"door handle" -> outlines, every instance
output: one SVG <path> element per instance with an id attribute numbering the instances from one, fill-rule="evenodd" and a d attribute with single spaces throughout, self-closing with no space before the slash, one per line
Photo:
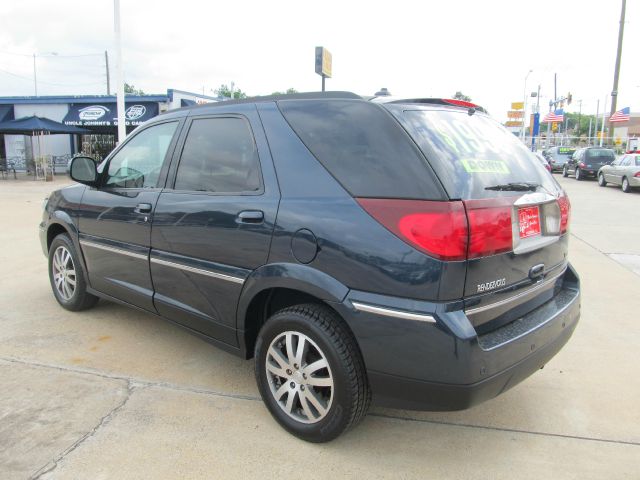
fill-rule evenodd
<path id="1" fill-rule="evenodd" d="M 264 222 L 264 212 L 257 210 L 246 210 L 238 213 L 236 220 L 237 223 L 241 223 L 258 224 Z"/>
<path id="2" fill-rule="evenodd" d="M 152 210 L 152 205 L 148 203 L 139 203 L 134 210 L 135 213 L 144 214 L 150 213 Z"/>

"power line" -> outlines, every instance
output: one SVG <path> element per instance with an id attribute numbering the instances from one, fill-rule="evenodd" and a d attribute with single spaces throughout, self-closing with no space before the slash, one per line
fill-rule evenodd
<path id="1" fill-rule="evenodd" d="M 63 84 L 39 80 L 39 84 L 40 83 L 56 86 L 68 87 L 81 86 L 85 86 L 102 85 L 103 82 L 79 83 L 75 84 Z M 17 74 L 7 71 L 3 69 L 0 69 L 0 72 L 19 78 L 28 80 L 33 82 L 33 78 Z"/>
<path id="2" fill-rule="evenodd" d="M 70 58 L 88 57 L 95 56 L 103 56 L 103 53 L 93 53 L 73 55 L 62 55 L 58 54 L 54 55 L 43 55 L 41 56 L 36 53 L 36 57 L 47 57 Z M 0 51 L 0 54 L 4 54 L 17 56 L 28 57 L 33 57 L 33 54 L 26 54 L 11 52 L 4 51 Z"/>

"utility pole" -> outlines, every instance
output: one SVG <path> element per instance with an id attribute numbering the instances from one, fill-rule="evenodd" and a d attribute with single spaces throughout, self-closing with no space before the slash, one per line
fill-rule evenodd
<path id="1" fill-rule="evenodd" d="M 120 12 L 120 0 L 114 0 L 114 31 L 117 62 L 116 75 L 117 89 L 116 87 L 117 97 L 117 110 L 118 132 L 118 143 L 122 143 L 126 137 L 125 112 L 125 99 L 123 71 L 123 61 L 121 43 Z"/>
<path id="2" fill-rule="evenodd" d="M 107 91 L 107 95 L 110 95 L 110 77 L 109 64 L 108 53 L 106 49 L 104 53 L 105 55 L 105 67 L 106 71 Z"/>
<path id="3" fill-rule="evenodd" d="M 33 57 L 33 64 L 34 80 L 34 84 L 35 94 L 36 98 L 38 95 L 37 88 L 37 84 L 36 65 L 36 55 L 34 52 Z"/>
<path id="4" fill-rule="evenodd" d="M 599 116 L 599 106 L 600 102 L 598 98 L 597 103 L 597 109 L 595 119 L 595 123 L 594 136 L 597 137 Z M 597 138 L 596 139 L 594 142 L 594 147 L 597 143 Z"/>
<path id="5" fill-rule="evenodd" d="M 578 125 L 578 129 L 577 133 L 578 139 L 578 144 L 581 136 L 580 134 L 581 128 L 581 114 L 582 104 L 582 100 L 579 100 L 579 108 Z"/>
<path id="6" fill-rule="evenodd" d="M 601 133 L 599 145 L 601 147 L 603 146 L 603 142 L 605 131 L 605 125 L 606 113 L 607 105 L 606 107 L 607 98 L 605 95 L 605 100 L 602 115 L 602 120 Z"/>
<path id="7" fill-rule="evenodd" d="M 620 16 L 619 32 L 614 77 L 613 89 L 611 93 L 612 100 L 610 116 L 611 116 L 615 113 L 617 106 L 618 85 L 620 69 L 622 48 L 623 41 L 624 27 L 626 4 L 626 0 L 622 0 L 621 17 Z M 609 137 L 613 138 L 613 126 L 610 122 L 609 127 Z"/>

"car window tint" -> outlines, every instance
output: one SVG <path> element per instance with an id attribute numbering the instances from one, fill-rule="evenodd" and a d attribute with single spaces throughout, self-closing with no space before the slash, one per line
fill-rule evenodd
<path id="1" fill-rule="evenodd" d="M 628 156 L 627 156 L 622 160 L 621 165 L 622 166 L 630 166 L 632 163 L 632 157 Z"/>
<path id="2" fill-rule="evenodd" d="M 167 151 L 179 122 L 169 122 L 149 127 L 132 137 L 110 160 L 104 186 L 119 188 L 153 188 L 157 186 L 160 173 Z"/>
<path id="3" fill-rule="evenodd" d="M 234 193 L 259 191 L 261 184 L 260 166 L 254 139 L 247 122 L 243 118 L 215 118 L 197 119 L 192 122 L 185 142 L 176 176 L 175 189 L 180 190 Z"/>
<path id="4" fill-rule="evenodd" d="M 586 151 L 586 158 L 590 160 L 595 159 L 605 160 L 612 161 L 615 157 L 613 150 L 603 149 L 590 149 Z"/>
<path id="5" fill-rule="evenodd" d="M 640 166 L 640 155 L 636 155 L 635 158 L 635 166 Z"/>
<path id="6" fill-rule="evenodd" d="M 431 199 L 441 199 L 443 194 L 429 166 L 404 130 L 381 106 L 366 102 L 350 100 L 282 100 L 278 105 L 286 120 L 309 150 L 339 183 L 354 197 Z"/>
<path id="7" fill-rule="evenodd" d="M 476 199 L 500 196 L 511 196 L 522 192 L 487 190 L 487 187 L 510 183 L 533 182 L 541 185 L 544 190 L 554 193 L 558 188 L 556 182 L 542 166 L 532 160 L 531 152 L 520 140 L 489 116 L 482 114 L 469 115 L 466 110 L 454 109 L 427 109 L 404 110 L 401 117 L 409 132 L 423 151 L 446 188 L 451 198 Z"/>

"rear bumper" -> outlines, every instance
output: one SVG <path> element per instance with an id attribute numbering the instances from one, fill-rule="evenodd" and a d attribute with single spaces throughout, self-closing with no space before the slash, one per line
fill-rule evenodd
<path id="1" fill-rule="evenodd" d="M 441 305 L 395 298 L 385 307 L 431 315 L 435 321 L 405 320 L 354 310 L 347 305 L 353 301 L 384 306 L 379 295 L 351 291 L 342 307 L 350 312 L 342 312 L 355 334 L 363 355 L 375 403 L 383 406 L 421 410 L 458 410 L 467 408 L 496 396 L 512 387 L 545 365 L 562 347 L 572 335 L 580 316 L 580 293 L 578 277 L 570 265 L 563 277 L 559 279 L 559 293 L 551 300 L 518 320 L 479 337 L 462 310 L 455 310 L 455 305 Z"/>

